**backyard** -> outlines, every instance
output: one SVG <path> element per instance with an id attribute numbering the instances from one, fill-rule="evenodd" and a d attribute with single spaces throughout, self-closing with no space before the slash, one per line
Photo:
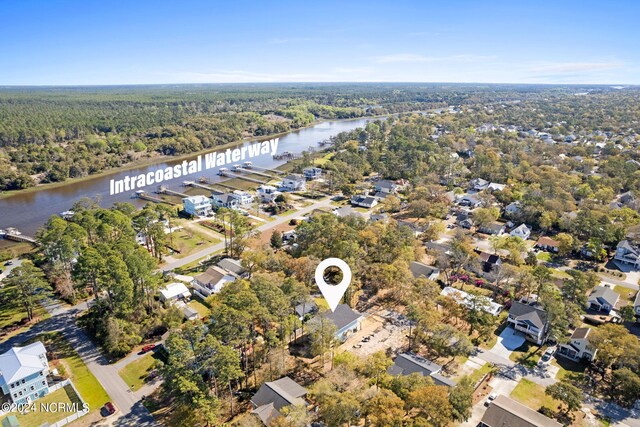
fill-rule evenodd
<path id="1" fill-rule="evenodd" d="M 160 358 L 155 352 L 151 352 L 127 365 L 119 371 L 119 375 L 132 390 L 135 391 L 139 390 L 144 384 L 150 380 L 150 373 L 155 369 Z"/>
<path id="2" fill-rule="evenodd" d="M 548 408 L 555 412 L 561 404 L 561 402 L 545 394 L 545 387 L 542 386 L 526 379 L 522 379 L 512 392 L 511 397 L 528 407 L 537 411 L 539 409 L 543 406 Z"/>

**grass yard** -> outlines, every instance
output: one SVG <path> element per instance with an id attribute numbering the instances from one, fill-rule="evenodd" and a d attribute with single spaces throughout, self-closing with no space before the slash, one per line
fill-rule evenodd
<path id="1" fill-rule="evenodd" d="M 556 377 L 557 381 L 567 380 L 574 384 L 580 384 L 584 376 L 584 372 L 587 366 L 586 364 L 571 361 L 562 357 L 552 359 L 552 365 L 560 367 Z"/>
<path id="2" fill-rule="evenodd" d="M 149 374 L 154 368 L 156 360 L 160 360 L 158 355 L 154 352 L 150 352 L 144 356 L 130 363 L 120 370 L 118 374 L 133 391 L 139 390 L 146 382 Z"/>
<path id="3" fill-rule="evenodd" d="M 539 261 L 548 262 L 551 260 L 551 254 L 548 252 L 544 252 L 542 251 L 538 253 L 536 257 Z"/>
<path id="4" fill-rule="evenodd" d="M 567 273 L 561 270 L 557 269 L 551 269 L 552 276 L 556 278 L 565 279 L 571 279 L 572 277 Z"/>
<path id="5" fill-rule="evenodd" d="M 315 302 L 320 312 L 321 311 L 328 310 L 329 308 L 329 306 L 325 299 L 322 297 L 316 297 L 318 298 L 314 298 L 314 302 Z"/>
<path id="6" fill-rule="evenodd" d="M 314 163 L 315 166 L 322 166 L 326 164 L 335 154 L 334 152 L 331 152 L 319 158 L 314 159 L 313 163 Z"/>
<path id="7" fill-rule="evenodd" d="M 66 375 L 73 383 L 81 397 L 89 406 L 91 412 L 98 410 L 110 399 L 103 387 L 89 370 L 77 353 L 73 349 L 69 343 L 65 340 L 60 332 L 53 332 L 40 335 L 29 342 L 42 341 L 51 357 L 50 362 L 51 367 L 57 364 L 61 364 L 66 373 Z"/>
<path id="8" fill-rule="evenodd" d="M 28 253 L 32 252 L 34 249 L 33 245 L 23 242 L 14 242 L 7 240 L 0 240 L 0 262 L 16 258 Z"/>
<path id="9" fill-rule="evenodd" d="M 199 315 L 201 319 L 203 319 L 209 316 L 210 309 L 202 303 L 197 300 L 194 297 L 187 305 L 191 308 L 198 312 Z"/>
<path id="10" fill-rule="evenodd" d="M 19 300 L 13 297 L 14 287 L 12 286 L 4 286 L 0 288 L 0 329 L 4 333 L 8 333 L 12 332 L 14 334 L 18 332 L 18 330 L 10 330 L 12 326 L 16 327 L 20 330 L 27 326 L 26 319 L 27 315 L 23 307 L 19 304 Z M 46 310 L 39 304 L 34 308 L 34 319 L 44 320 L 50 316 Z M 4 334 L 0 334 L 3 339 L 7 338 Z"/>
<path id="11" fill-rule="evenodd" d="M 75 393 L 71 387 L 67 386 L 47 395 L 40 399 L 34 402 L 34 409 L 26 414 L 12 413 L 12 415 L 15 415 L 21 427 L 38 427 L 44 425 L 52 424 L 65 418 L 77 412 L 73 410 L 66 412 L 66 405 L 77 401 Z M 77 409 L 82 409 L 82 404 L 76 404 Z M 58 408 L 57 404 L 64 404 L 65 406 Z M 71 404 L 68 409 L 72 409 Z"/>
<path id="12" fill-rule="evenodd" d="M 544 406 L 554 411 L 558 411 L 558 406 L 560 406 L 561 402 L 546 395 L 544 387 L 526 379 L 522 379 L 520 382 L 512 392 L 510 397 L 536 411 L 543 406 Z"/>
<path id="13" fill-rule="evenodd" d="M 484 364 L 482 367 L 471 374 L 470 373 L 469 378 L 473 380 L 473 384 L 477 384 L 478 380 L 479 381 L 487 374 L 491 371 L 491 367 L 489 363 Z"/>
<path id="14" fill-rule="evenodd" d="M 190 229 L 183 228 L 172 233 L 168 238 L 169 242 L 172 237 L 174 242 L 168 244 L 181 253 L 172 254 L 174 258 L 182 258 L 206 247 L 220 242 L 220 240 Z"/>
<path id="15" fill-rule="evenodd" d="M 633 301 L 637 291 L 630 289 L 626 287 L 617 285 L 613 289 L 615 292 L 619 294 L 622 300 L 629 301 Z"/>
<path id="16" fill-rule="evenodd" d="M 509 359 L 513 361 L 521 364 L 528 367 L 533 367 L 537 365 L 542 355 L 546 349 L 546 347 L 540 347 L 526 340 L 520 347 L 515 350 L 509 355 Z"/>

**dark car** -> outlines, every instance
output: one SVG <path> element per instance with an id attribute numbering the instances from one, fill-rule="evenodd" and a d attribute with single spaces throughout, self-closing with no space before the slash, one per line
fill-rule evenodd
<path id="1" fill-rule="evenodd" d="M 8 261 L 4 263 L 5 266 L 9 266 L 13 265 L 13 262 L 12 261 Z"/>

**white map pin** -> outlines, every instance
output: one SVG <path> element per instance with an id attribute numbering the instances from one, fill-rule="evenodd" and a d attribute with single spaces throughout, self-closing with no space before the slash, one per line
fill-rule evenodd
<path id="1" fill-rule="evenodd" d="M 332 311 L 334 312 L 350 283 L 352 278 L 352 273 L 350 268 L 346 262 L 338 258 L 329 258 L 320 262 L 315 271 L 315 280 L 317 285 Z M 328 284 L 324 279 L 324 271 L 329 267 L 338 267 L 342 272 L 342 281 L 336 285 Z"/>

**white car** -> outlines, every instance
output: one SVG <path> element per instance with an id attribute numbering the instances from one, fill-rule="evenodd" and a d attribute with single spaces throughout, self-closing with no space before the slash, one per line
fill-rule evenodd
<path id="1" fill-rule="evenodd" d="M 549 363 L 552 357 L 555 352 L 555 347 L 549 347 L 544 353 L 540 359 L 541 363 Z"/>
<path id="2" fill-rule="evenodd" d="M 484 402 L 484 406 L 488 406 L 487 407 L 491 404 L 491 402 L 497 398 L 498 394 L 496 393 L 491 393 L 488 397 L 486 401 Z"/>

